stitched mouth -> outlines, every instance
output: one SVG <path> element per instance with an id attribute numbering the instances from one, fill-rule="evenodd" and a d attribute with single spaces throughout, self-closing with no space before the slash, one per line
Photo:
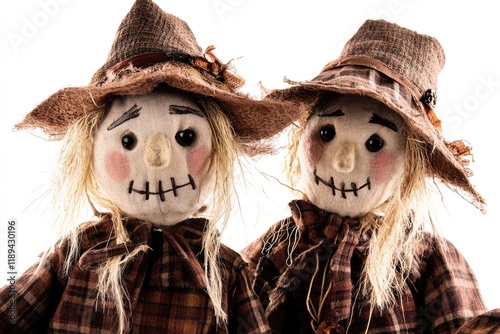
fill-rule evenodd
<path id="1" fill-rule="evenodd" d="M 346 189 L 346 185 L 345 182 L 341 182 L 337 186 L 332 176 L 328 181 L 318 176 L 315 169 L 313 173 L 314 175 L 316 184 L 319 185 L 321 183 L 331 188 L 332 190 L 332 196 L 336 196 L 337 192 L 340 192 L 342 198 L 347 198 L 345 193 L 352 193 L 356 198 L 358 195 L 358 191 L 366 187 L 370 190 L 371 186 L 369 177 L 367 178 L 366 183 L 359 187 L 358 187 L 356 183 L 352 182 L 350 184 L 350 188 Z"/>
<path id="2" fill-rule="evenodd" d="M 140 190 L 133 188 L 134 180 L 130 180 L 129 188 L 128 190 L 129 194 L 133 193 L 137 193 L 145 196 L 145 200 L 149 200 L 150 195 L 158 195 L 160 199 L 163 203 L 166 199 L 164 195 L 170 192 L 176 197 L 178 196 L 177 190 L 190 185 L 194 191 L 196 189 L 196 185 L 194 180 L 190 174 L 188 174 L 189 182 L 182 184 L 176 184 L 175 179 L 170 177 L 171 189 L 165 189 L 162 180 L 158 181 L 157 190 L 152 192 L 150 189 L 150 182 L 145 182 L 145 186 L 143 190 Z"/>

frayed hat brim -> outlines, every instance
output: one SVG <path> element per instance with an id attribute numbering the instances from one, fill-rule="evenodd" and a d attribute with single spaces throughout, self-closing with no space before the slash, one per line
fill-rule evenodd
<path id="1" fill-rule="evenodd" d="M 58 140 L 63 137 L 72 123 L 90 111 L 103 107 L 107 99 L 115 95 L 140 95 L 150 93 L 160 84 L 165 84 L 182 90 L 213 99 L 218 104 L 229 119 L 234 131 L 237 140 L 244 144 L 253 142 L 271 137 L 277 134 L 297 118 L 296 114 L 288 104 L 281 101 L 257 100 L 252 98 L 245 94 L 232 91 L 216 80 L 209 78 L 209 74 L 204 73 L 186 64 L 175 62 L 168 62 L 145 68 L 128 68 L 123 71 L 101 85 L 92 85 L 81 87 L 70 87 L 62 89 L 52 95 L 40 104 L 19 123 L 15 126 L 15 130 L 38 128 L 42 130 L 50 140 Z"/>

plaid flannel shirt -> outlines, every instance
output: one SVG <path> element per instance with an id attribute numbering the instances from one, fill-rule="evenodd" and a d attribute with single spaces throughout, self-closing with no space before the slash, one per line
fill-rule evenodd
<path id="1" fill-rule="evenodd" d="M 452 244 L 447 241 L 442 244 L 433 236 L 427 234 L 421 245 L 421 255 L 406 282 L 402 294 L 396 297 L 396 305 L 382 311 L 375 309 L 370 319 L 370 304 L 367 298 L 356 293 L 372 232 L 356 233 L 359 223 L 355 220 L 326 212 L 305 201 L 294 201 L 290 204 L 292 216 L 274 225 L 261 237 L 245 248 L 242 252 L 243 258 L 248 261 L 254 273 L 254 289 L 263 303 L 273 333 L 314 333 L 313 327 L 321 333 L 363 333 L 369 328 L 368 333 L 455 333 L 462 327 L 461 333 L 469 333 L 472 327 L 478 333 L 494 333 L 500 330 L 500 310 L 487 313 L 474 274 L 464 258 Z"/>
<path id="2" fill-rule="evenodd" d="M 49 261 L 36 272 L 36 264 L 16 279 L 15 296 L 11 295 L 9 285 L 0 290 L 0 333 L 116 333 L 117 318 L 114 304 L 107 302 L 105 308 L 96 302 L 96 287 L 98 278 L 95 269 L 112 256 L 123 255 L 141 245 L 147 245 L 150 250 L 139 254 L 127 264 L 123 274 L 123 281 L 129 295 L 129 303 L 125 302 L 131 325 L 130 333 L 269 333 L 269 328 L 261 305 L 250 285 L 250 278 L 246 264 L 237 253 L 222 245 L 220 251 L 221 272 L 223 281 L 223 307 L 229 316 L 227 326 L 217 326 L 212 304 L 206 290 L 203 266 L 202 235 L 206 223 L 206 219 L 189 219 L 174 226 L 162 227 L 138 220 L 130 220 L 125 224 L 130 237 L 130 242 L 118 244 L 112 237 L 112 222 L 108 214 L 99 221 L 86 223 L 81 234 L 81 254 L 67 278 L 63 273 L 67 244 L 50 255 Z"/>

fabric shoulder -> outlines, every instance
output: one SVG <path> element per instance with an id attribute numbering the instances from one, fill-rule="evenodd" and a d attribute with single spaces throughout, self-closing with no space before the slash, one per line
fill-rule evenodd
<path id="1" fill-rule="evenodd" d="M 224 244 L 221 244 L 219 251 L 219 255 L 223 263 L 227 264 L 225 265 L 230 265 L 235 268 L 239 268 L 246 267 L 246 262 L 243 260 L 241 255 L 236 251 L 230 247 Z"/>
<path id="2" fill-rule="evenodd" d="M 434 235 L 430 233 L 425 233 L 419 243 L 418 248 L 415 253 L 415 263 L 417 263 L 412 272 L 413 280 L 419 279 L 423 275 L 429 274 L 429 272 L 433 272 L 438 269 L 452 272 L 459 271 L 468 272 L 473 275 L 472 270 L 467 261 L 463 255 L 452 242 L 445 238 L 440 236 Z"/>
<path id="3" fill-rule="evenodd" d="M 92 220 L 82 223 L 79 227 L 80 248 L 81 252 L 85 252 L 101 242 L 108 241 L 113 237 L 113 224 L 111 216 L 112 215 L 106 214 L 97 220 Z"/>
<path id="4" fill-rule="evenodd" d="M 466 260 L 462 254 L 453 243 L 444 237 L 433 235 L 429 233 L 425 233 L 420 244 L 420 254 L 422 254 L 424 259 L 441 259 L 441 261 L 455 261 L 462 262 Z"/>
<path id="5" fill-rule="evenodd" d="M 72 242 L 69 236 L 59 241 L 48 250 L 46 256 L 41 256 L 57 273 L 59 277 L 65 277 L 64 270 L 67 264 L 67 256 L 70 252 L 70 249 L 74 247 L 78 247 L 78 254 L 82 254 L 93 247 L 99 241 L 109 239 L 112 229 L 112 223 L 109 215 L 106 215 L 97 220 L 86 221 L 78 226 L 78 245 L 72 245 Z"/>

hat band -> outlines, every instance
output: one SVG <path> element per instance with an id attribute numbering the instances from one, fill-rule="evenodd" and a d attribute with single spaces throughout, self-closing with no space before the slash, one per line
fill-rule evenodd
<path id="1" fill-rule="evenodd" d="M 152 54 L 145 54 L 129 58 L 123 61 L 119 62 L 108 69 L 108 71 L 115 73 L 131 65 L 134 67 L 139 68 L 147 67 L 158 63 L 175 60 L 179 60 L 183 59 L 182 54 L 163 54 L 156 53 Z"/>
<path id="2" fill-rule="evenodd" d="M 160 53 L 144 54 L 129 58 L 110 67 L 108 71 L 115 73 L 129 66 L 132 66 L 138 68 L 142 68 L 169 61 L 175 61 L 191 65 L 197 69 L 210 74 L 218 81 L 226 85 L 233 91 L 241 87 L 246 82 L 243 78 L 229 70 L 229 65 L 223 63 L 214 55 L 212 51 L 215 48 L 212 46 L 208 46 L 204 54 L 205 57 L 196 56 L 192 56 L 188 54 L 180 52 L 169 52 L 164 54 Z M 209 61 L 206 57 L 210 57 Z"/>
<path id="3" fill-rule="evenodd" d="M 418 87 L 399 73 L 390 68 L 383 63 L 371 57 L 360 55 L 349 56 L 340 58 L 331 62 L 324 67 L 323 71 L 326 71 L 345 66 L 362 66 L 374 69 L 394 80 L 408 89 L 413 96 L 417 101 L 422 103 L 423 108 L 433 126 L 441 133 L 441 122 L 435 113 L 434 108 L 430 105 L 422 102 L 421 99 L 423 95 Z"/>

